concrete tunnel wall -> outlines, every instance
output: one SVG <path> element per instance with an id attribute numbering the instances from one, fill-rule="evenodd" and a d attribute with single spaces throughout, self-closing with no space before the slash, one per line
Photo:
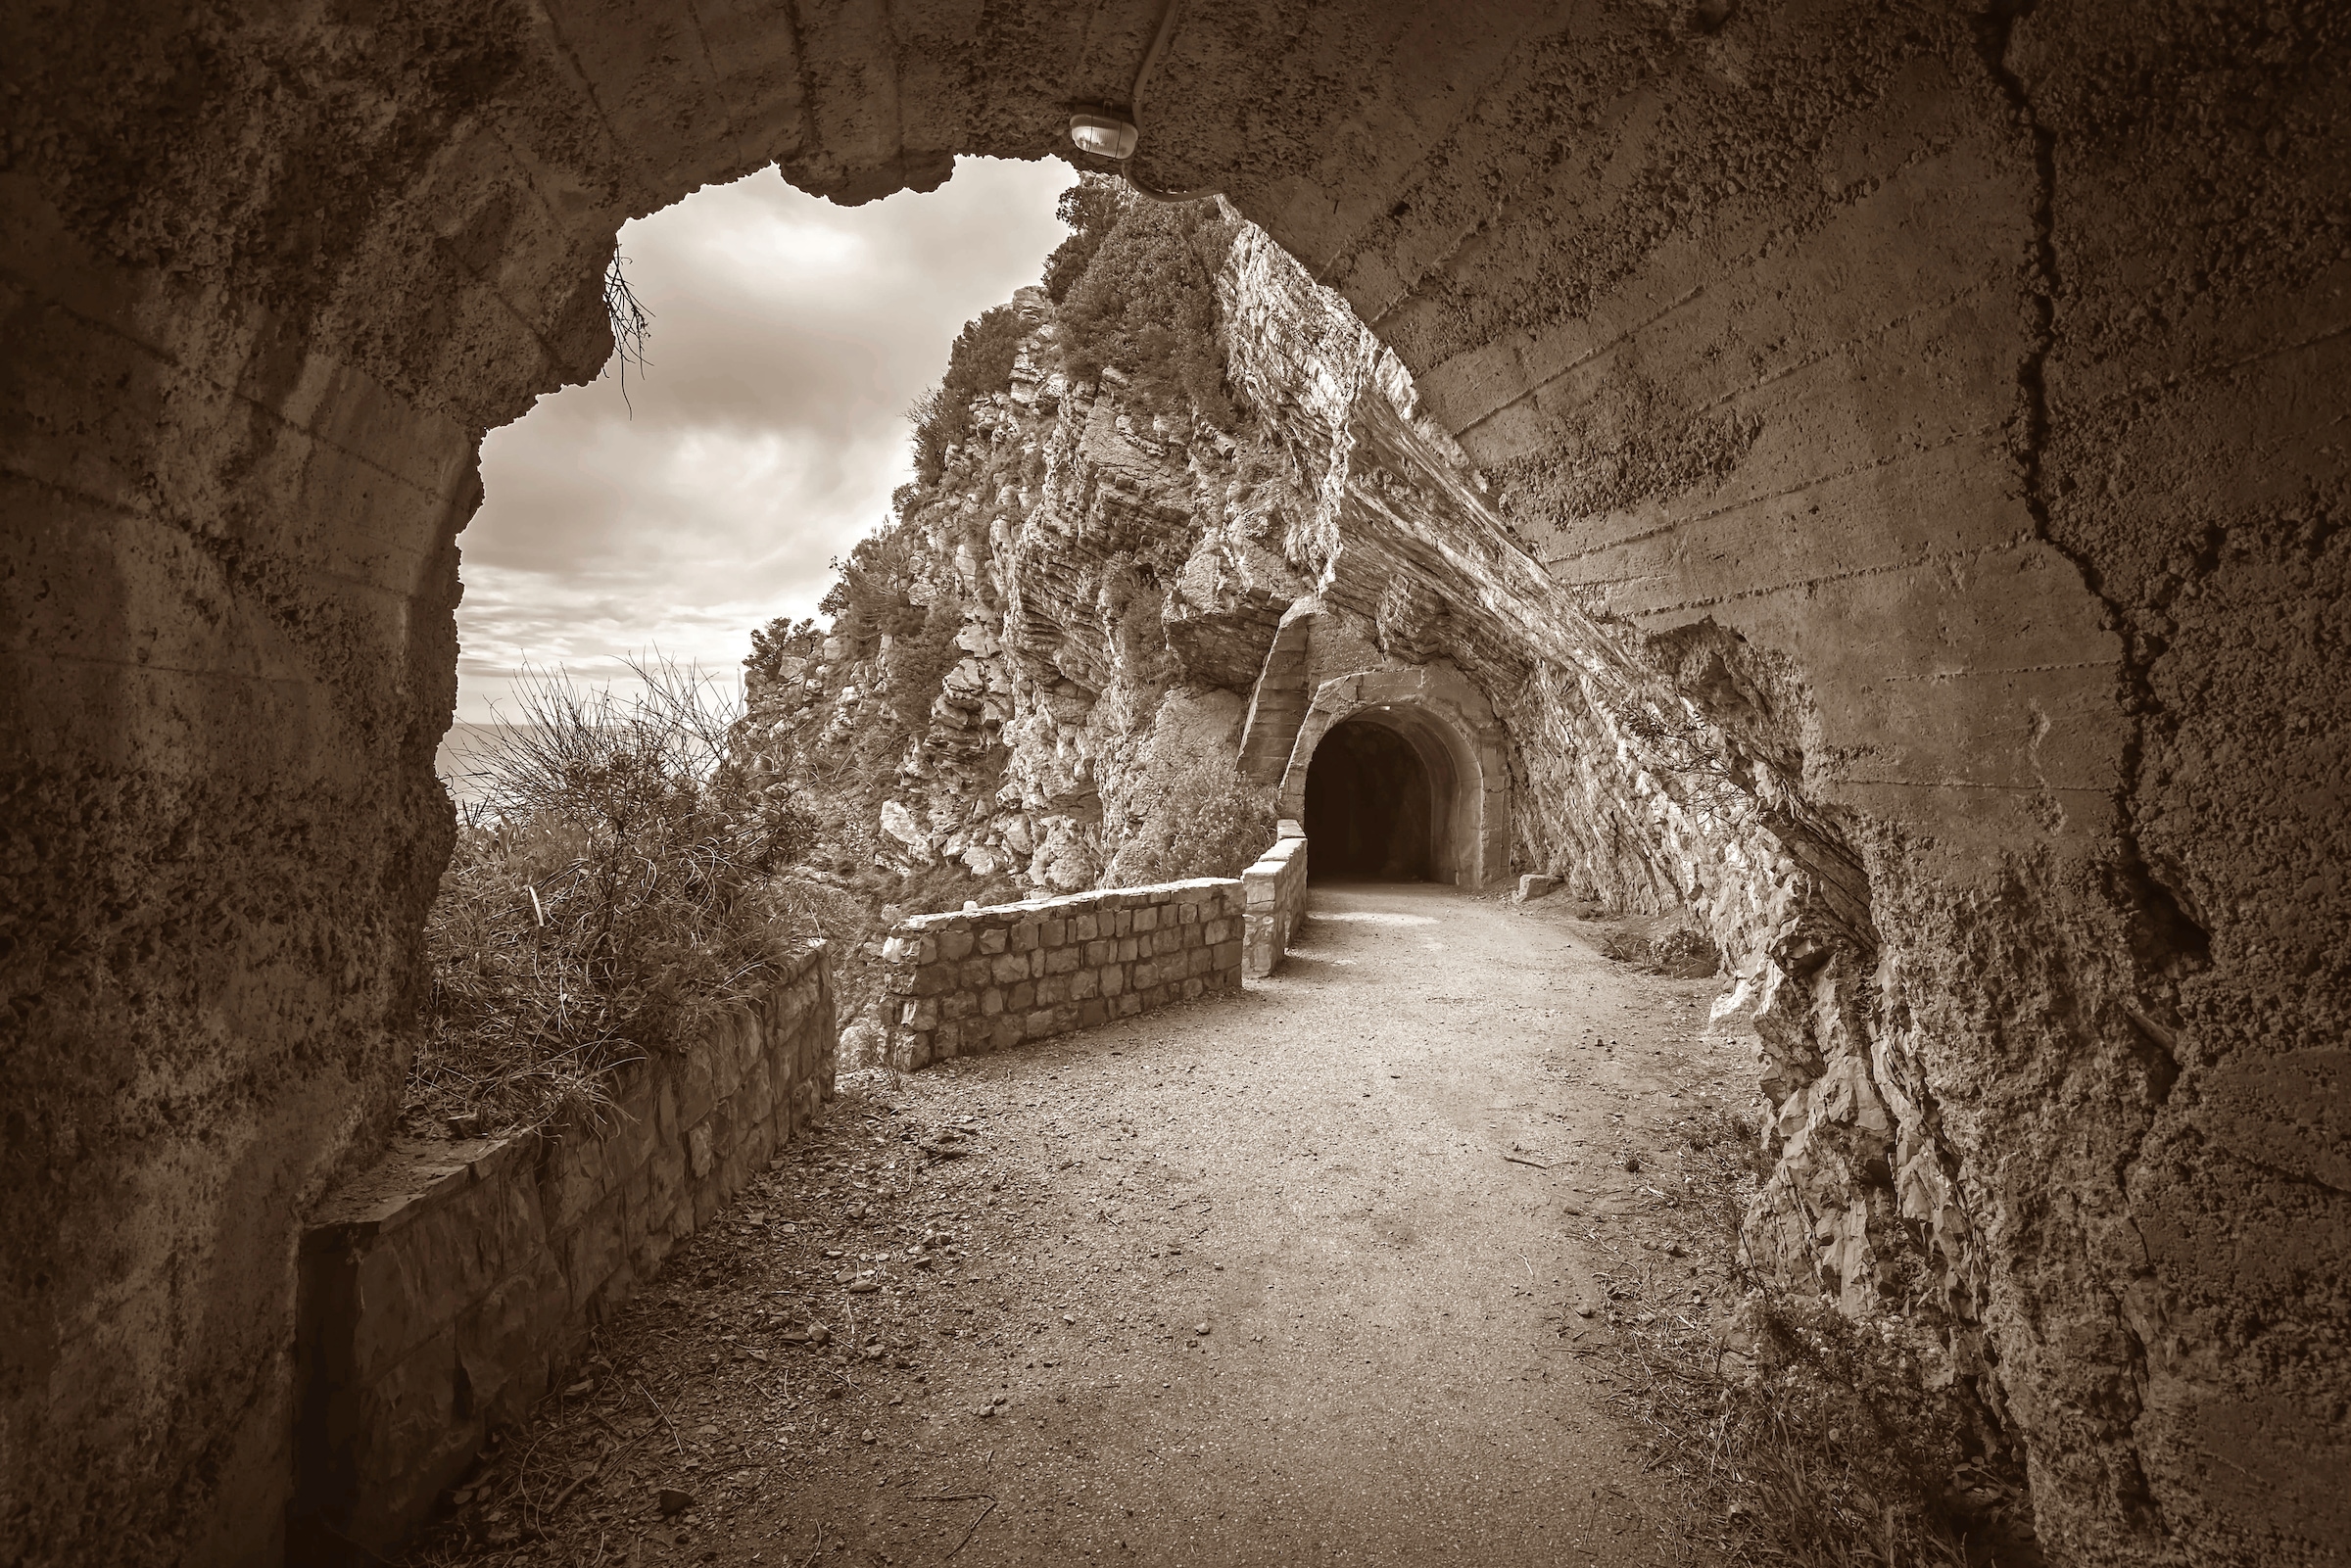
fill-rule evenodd
<path id="1" fill-rule="evenodd" d="M 1213 183 L 1344 295 L 1414 371 L 1437 418 L 1485 469 L 1562 593 L 1648 635 L 1710 627 L 1791 670 L 1804 809 L 1836 824 L 1867 870 L 1878 1007 L 1913 1036 L 1988 1271 L 1985 1333 L 2051 1544 L 2066 1561 L 2320 1561 L 2345 1538 L 2346 1159 L 2346 484 L 2339 389 L 2351 378 L 2351 19 L 2324 4 L 1739 7 L 1371 0 L 1198 1 L 1153 84 L 1140 163 L 1161 186 Z M 33 1562 L 266 1560 L 285 1495 L 296 1216 L 388 1124 L 420 985 L 418 932 L 452 832 L 430 763 L 454 703 L 456 536 L 479 502 L 478 441 L 607 356 L 599 280 L 619 222 L 776 161 L 799 186 L 853 201 L 943 180 L 954 154 L 1047 155 L 1073 103 L 1123 98 L 1160 9 L 1155 0 L 827 6 L 662 0 L 206 12 L 132 1 L 106 8 L 16 8 L 0 24 L 0 457 L 6 497 L 0 961 L 7 977 L 0 1295 L 0 1553 Z"/>

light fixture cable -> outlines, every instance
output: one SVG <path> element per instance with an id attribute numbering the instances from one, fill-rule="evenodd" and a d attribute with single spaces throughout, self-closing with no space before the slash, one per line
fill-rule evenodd
<path id="1" fill-rule="evenodd" d="M 1156 32 L 1142 63 L 1129 94 L 1128 117 L 1137 129 L 1138 148 L 1146 85 L 1172 38 L 1182 0 L 1168 0 Z M 1157 202 L 1176 204 L 1200 200 L 1218 194 L 1214 186 L 1205 186 L 1182 192 L 1162 191 L 1143 182 L 1134 172 L 1134 158 L 1126 159 L 1123 171 L 1129 186 L 1139 194 Z"/>

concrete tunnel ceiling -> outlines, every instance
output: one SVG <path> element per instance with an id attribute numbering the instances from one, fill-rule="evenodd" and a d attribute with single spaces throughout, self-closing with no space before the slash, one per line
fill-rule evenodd
<path id="1" fill-rule="evenodd" d="M 1155 185 L 1215 185 L 1347 299 L 1413 372 L 1431 415 L 1480 467 L 1562 608 L 1522 635 L 1572 661 L 1586 624 L 1771 766 L 1756 798 L 1847 913 L 1844 1016 L 1910 1070 L 1888 1104 L 1933 1137 L 1903 1151 L 1900 1219 L 1959 1259 L 1978 1314 L 1951 1344 L 2028 1445 L 2042 1536 L 2067 1562 L 2321 1561 L 2342 1544 L 2350 1168 L 2345 1165 L 2346 494 L 2339 389 L 2351 379 L 2351 22 L 2339 8 L 2106 2 L 2018 8 L 1197 0 L 1158 70 L 1138 162 Z M 1073 106 L 1123 99 L 1160 5 L 434 4 L 354 11 L 17 8 L 0 26 L 7 531 L 5 1079 L 7 1222 L 0 1445 L 11 1470 L 0 1543 L 33 1560 L 252 1560 L 271 1553 L 286 1486 L 294 1234 L 304 1206 L 388 1127 L 420 978 L 418 930 L 451 838 L 431 755 L 454 705 L 456 535 L 479 501 L 478 442 L 609 352 L 600 282 L 620 222 L 774 162 L 800 187 L 852 201 L 943 181 L 955 155 L 1049 156 Z"/>

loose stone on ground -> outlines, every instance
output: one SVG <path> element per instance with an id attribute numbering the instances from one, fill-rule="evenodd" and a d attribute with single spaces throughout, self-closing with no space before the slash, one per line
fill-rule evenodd
<path id="1" fill-rule="evenodd" d="M 515 1562 L 730 1563 L 938 1561 L 962 1563 L 1686 1560 L 1675 1508 L 1638 1433 L 1605 1405 L 1612 1380 L 1599 1347 L 1675 1281 L 1686 1320 L 1720 1314 L 1718 1259 L 1684 1257 L 1667 1140 L 1684 1108 L 1741 1100 L 1752 1064 L 1745 1041 L 1690 1030 L 1711 986 L 1634 974 L 1597 957 L 1558 900 L 1528 907 L 1427 885 L 1324 889 L 1291 970 L 1246 992 L 917 1074 L 857 1074 L 817 1135 L 795 1147 L 606 1329 L 594 1363 L 532 1428 L 509 1436 L 450 1525 L 409 1559 L 443 1563 L 494 1545 Z M 1655 1172 L 1627 1175 L 1620 1157 L 1639 1141 Z"/>

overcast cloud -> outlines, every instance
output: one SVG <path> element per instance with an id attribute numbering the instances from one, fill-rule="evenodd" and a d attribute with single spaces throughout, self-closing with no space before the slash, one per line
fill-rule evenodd
<path id="1" fill-rule="evenodd" d="M 734 678 L 753 628 L 778 615 L 810 616 L 831 579 L 826 563 L 886 517 L 889 493 L 912 476 L 903 409 L 943 372 L 948 346 L 964 322 L 1031 282 L 1066 232 L 1053 215 L 1055 195 L 1075 178 L 1066 165 L 964 159 L 946 187 L 847 209 L 794 191 L 773 170 L 703 192 L 621 231 L 630 281 L 652 315 L 646 370 L 629 369 L 626 403 L 616 376 L 545 399 L 518 423 L 491 434 L 483 450 L 486 501 L 463 537 L 458 719 L 489 720 L 520 668 L 561 665 L 590 685 L 625 676 L 624 657 L 655 651 Z"/>

